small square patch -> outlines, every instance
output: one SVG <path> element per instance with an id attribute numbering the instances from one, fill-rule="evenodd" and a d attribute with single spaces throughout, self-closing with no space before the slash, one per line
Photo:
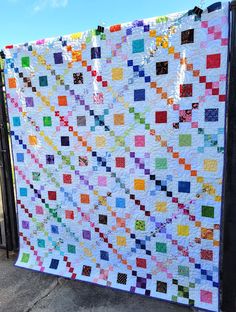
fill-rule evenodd
<path id="1" fill-rule="evenodd" d="M 157 75 L 161 75 L 168 74 L 168 61 L 163 61 L 165 62 L 157 62 L 156 65 L 156 73 Z"/>
<path id="2" fill-rule="evenodd" d="M 48 80 L 47 76 L 40 76 L 39 79 L 39 83 L 40 87 L 44 87 L 48 86 Z"/>
<path id="3" fill-rule="evenodd" d="M 186 44 L 193 43 L 194 41 L 194 29 L 191 29 L 183 31 L 181 33 L 181 44 Z"/>
<path id="4" fill-rule="evenodd" d="M 70 141 L 68 136 L 62 136 L 61 139 L 61 146 L 69 146 L 70 145 Z"/>
<path id="5" fill-rule="evenodd" d="M 133 53 L 137 53 L 144 52 L 144 39 L 136 39 L 138 40 L 133 40 L 132 45 L 132 49 Z"/>
<path id="6" fill-rule="evenodd" d="M 209 69 L 220 68 L 221 64 L 221 54 L 214 54 L 210 55 L 207 55 L 206 65 L 207 69 Z"/>
<path id="7" fill-rule="evenodd" d="M 192 84 L 184 84 L 180 85 L 180 97 L 192 97 L 193 88 Z"/>
<path id="8" fill-rule="evenodd" d="M 155 119 L 156 123 L 167 123 L 167 111 L 157 111 L 156 114 L 156 121 Z"/>
<path id="9" fill-rule="evenodd" d="M 91 59 L 96 59 L 101 58 L 101 47 L 92 47 L 91 50 Z"/>
<path id="10" fill-rule="evenodd" d="M 145 101 L 145 89 L 136 89 L 138 90 L 134 90 L 134 101 Z"/>
<path id="11" fill-rule="evenodd" d="M 57 64 L 62 64 L 63 63 L 63 59 L 62 54 L 61 52 L 58 52 L 53 54 L 54 58 L 54 63 Z"/>
<path id="12" fill-rule="evenodd" d="M 74 84 L 83 84 L 83 74 L 81 73 L 75 73 L 74 72 L 73 77 Z"/>
<path id="13" fill-rule="evenodd" d="M 27 56 L 21 58 L 22 67 L 30 67 L 30 58 Z"/>
<path id="14" fill-rule="evenodd" d="M 77 125 L 80 126 L 86 126 L 86 117 L 84 116 L 77 116 Z"/>
<path id="15" fill-rule="evenodd" d="M 120 284 L 126 285 L 127 281 L 127 274 L 122 273 L 118 273 L 117 276 L 117 283 Z"/>

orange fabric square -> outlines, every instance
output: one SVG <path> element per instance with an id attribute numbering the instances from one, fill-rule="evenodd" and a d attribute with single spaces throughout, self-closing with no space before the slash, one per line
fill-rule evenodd
<path id="1" fill-rule="evenodd" d="M 67 106 L 67 97 L 65 96 L 58 96 L 58 105 L 61 106 Z"/>
<path id="2" fill-rule="evenodd" d="M 35 136 L 30 135 L 29 138 L 29 144 L 32 145 L 37 145 L 37 137 Z"/>
<path id="3" fill-rule="evenodd" d="M 88 194 L 81 194 L 80 197 L 81 203 L 85 203 L 86 204 L 90 203 L 90 199 Z"/>
<path id="4" fill-rule="evenodd" d="M 124 125 L 124 114 L 114 114 L 114 125 Z"/>
<path id="5" fill-rule="evenodd" d="M 141 191 L 145 190 L 145 181 L 141 179 L 135 179 L 134 182 L 134 189 L 137 190 L 141 190 Z"/>
<path id="6" fill-rule="evenodd" d="M 8 81 L 9 88 L 16 88 L 16 79 L 14 78 L 9 78 Z"/>

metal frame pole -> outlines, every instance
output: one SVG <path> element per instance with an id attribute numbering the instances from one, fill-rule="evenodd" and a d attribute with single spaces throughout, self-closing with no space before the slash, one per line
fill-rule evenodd
<path id="1" fill-rule="evenodd" d="M 8 251 L 13 251 L 17 250 L 18 246 L 18 239 L 17 220 L 15 202 L 15 198 L 14 193 L 12 164 L 11 158 L 10 145 L 8 125 L 8 120 L 6 108 L 5 90 L 4 88 L 5 84 L 4 81 L 3 70 L 0 65 L 0 174 L 2 197 L 3 203 L 4 219 L 6 239 L 6 243 L 7 255 L 8 257 Z"/>
<path id="2" fill-rule="evenodd" d="M 223 235 L 223 252 L 222 275 L 222 310 L 225 312 L 231 312 L 236 311 L 236 1 L 230 3 L 231 9 L 230 33 L 229 60 L 228 94 L 227 135 L 227 144 L 226 157 L 224 193 L 224 213 L 223 218 L 224 222 Z"/>

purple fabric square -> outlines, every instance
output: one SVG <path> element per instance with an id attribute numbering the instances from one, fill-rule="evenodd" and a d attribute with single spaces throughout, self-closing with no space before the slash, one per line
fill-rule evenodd
<path id="1" fill-rule="evenodd" d="M 22 222 L 22 228 L 25 229 L 29 229 L 29 222 L 24 220 Z"/>
<path id="2" fill-rule="evenodd" d="M 55 64 L 62 64 L 63 63 L 63 59 L 62 54 L 61 52 L 57 52 L 59 53 L 54 53 L 54 60 Z"/>
<path id="3" fill-rule="evenodd" d="M 83 230 L 83 238 L 86 239 L 91 240 L 91 232 L 87 230 Z"/>
<path id="4" fill-rule="evenodd" d="M 27 97 L 25 98 L 26 106 L 27 107 L 34 107 L 34 104 L 33 97 Z"/>

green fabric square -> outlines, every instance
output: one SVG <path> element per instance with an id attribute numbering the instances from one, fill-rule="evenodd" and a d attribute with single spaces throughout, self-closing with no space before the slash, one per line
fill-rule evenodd
<path id="1" fill-rule="evenodd" d="M 135 225 L 135 230 L 138 230 L 145 231 L 145 221 L 141 220 L 136 220 Z"/>
<path id="2" fill-rule="evenodd" d="M 30 65 L 30 59 L 27 55 L 26 57 L 22 57 L 21 60 L 22 67 L 29 67 Z"/>
<path id="3" fill-rule="evenodd" d="M 22 255 L 21 262 L 26 263 L 28 263 L 30 256 L 31 255 L 27 253 L 23 253 Z"/>
<path id="4" fill-rule="evenodd" d="M 44 126 L 52 126 L 52 121 L 50 116 L 44 116 L 43 118 L 43 122 Z"/>
<path id="5" fill-rule="evenodd" d="M 117 146 L 125 146 L 125 138 L 121 136 L 116 136 L 115 138 L 115 142 Z"/>
<path id="6" fill-rule="evenodd" d="M 179 137 L 179 146 L 191 146 L 192 144 L 192 138 L 191 134 L 180 134 Z"/>
<path id="7" fill-rule="evenodd" d="M 205 217 L 214 218 L 214 207 L 212 206 L 202 206 L 202 216 Z"/>
<path id="8" fill-rule="evenodd" d="M 187 276 L 188 278 L 189 274 L 189 268 L 186 266 L 180 266 L 182 265 L 178 266 L 178 274 L 183 276 Z"/>
<path id="9" fill-rule="evenodd" d="M 137 53 L 144 52 L 144 39 L 139 39 L 137 40 L 133 40 L 132 45 L 133 53 Z"/>
<path id="10" fill-rule="evenodd" d="M 166 243 L 157 242 L 156 245 L 156 250 L 157 252 L 166 253 L 167 252 L 167 248 Z"/>
<path id="11" fill-rule="evenodd" d="M 156 158 L 156 169 L 167 169 L 167 158 Z"/>
<path id="12" fill-rule="evenodd" d="M 45 248 L 45 240 L 43 239 L 38 239 L 38 247 L 43 248 Z"/>
<path id="13" fill-rule="evenodd" d="M 32 172 L 32 177 L 34 181 L 40 181 L 40 172 Z"/>
<path id="14" fill-rule="evenodd" d="M 71 253 L 75 254 L 76 252 L 76 247 L 73 245 L 68 244 L 68 252 Z"/>

